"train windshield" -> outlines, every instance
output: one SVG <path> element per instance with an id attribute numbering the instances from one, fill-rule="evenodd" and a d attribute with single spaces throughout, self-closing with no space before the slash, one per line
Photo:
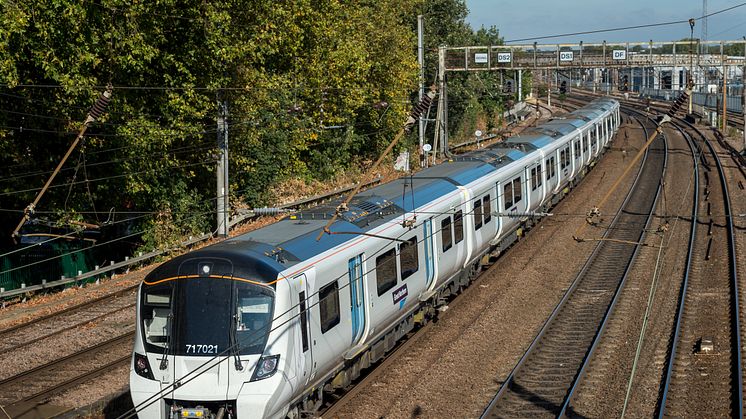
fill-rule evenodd
<path id="1" fill-rule="evenodd" d="M 141 314 L 143 328 L 148 350 L 186 356 L 209 356 L 238 354 L 242 355 L 259 354 L 263 352 L 272 323 L 274 304 L 274 293 L 270 288 L 228 279 L 200 278 L 173 282 L 144 288 Z"/>

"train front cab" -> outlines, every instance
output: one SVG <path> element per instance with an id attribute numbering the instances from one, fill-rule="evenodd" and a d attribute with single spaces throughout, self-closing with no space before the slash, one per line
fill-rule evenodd
<path id="1" fill-rule="evenodd" d="M 222 411 L 223 418 L 250 417 L 284 417 L 283 405 L 280 400 L 289 398 L 290 381 L 294 378 L 296 369 L 288 350 L 292 348 L 288 327 L 282 327 L 286 316 L 281 316 L 273 322 L 273 315 L 287 311 L 286 298 L 276 299 L 276 294 L 287 294 L 287 285 L 281 281 L 270 285 L 256 279 L 262 275 L 249 275 L 234 268 L 227 259 L 195 258 L 164 264 L 166 268 L 152 272 L 140 287 L 137 306 L 138 319 L 130 378 L 131 397 L 140 418 L 215 417 Z M 174 264 L 178 266 L 178 272 L 169 271 Z"/>

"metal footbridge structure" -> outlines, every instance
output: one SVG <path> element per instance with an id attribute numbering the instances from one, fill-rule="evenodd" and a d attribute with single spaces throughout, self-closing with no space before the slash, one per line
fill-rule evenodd
<path id="1" fill-rule="evenodd" d="M 523 101 L 521 83 L 523 71 L 531 71 L 549 86 L 562 84 L 602 89 L 610 93 L 613 85 L 631 92 L 668 91 L 673 97 L 685 87 L 688 78 L 693 79 L 695 95 L 701 95 L 710 103 L 716 95 L 723 98 L 716 106 L 743 112 L 743 107 L 736 104 L 741 102 L 746 81 L 746 36 L 743 40 L 719 41 L 688 40 L 661 42 L 630 42 L 576 43 L 469 46 L 439 46 L 438 57 L 438 102 L 433 149 L 442 156 L 447 156 L 449 148 L 448 131 L 448 94 L 447 87 L 448 73 L 498 71 L 514 73 L 517 101 Z M 721 114 L 728 114 L 724 108 Z"/>

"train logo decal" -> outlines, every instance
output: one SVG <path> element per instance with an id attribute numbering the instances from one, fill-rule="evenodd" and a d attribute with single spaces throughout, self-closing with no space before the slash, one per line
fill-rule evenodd
<path id="1" fill-rule="evenodd" d="M 404 284 L 404 285 L 392 292 L 393 302 L 394 304 L 399 303 L 399 309 L 401 309 L 404 305 L 406 301 L 406 297 L 408 296 L 408 289 L 406 284 Z"/>

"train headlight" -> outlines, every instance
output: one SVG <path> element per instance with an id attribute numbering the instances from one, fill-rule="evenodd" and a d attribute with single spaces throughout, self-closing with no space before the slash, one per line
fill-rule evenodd
<path id="1" fill-rule="evenodd" d="M 277 370 L 279 362 L 280 355 L 274 355 L 272 356 L 262 357 L 259 361 L 256 367 L 253 375 L 250 381 L 256 381 L 271 377 Z"/>
<path id="2" fill-rule="evenodd" d="M 146 356 L 141 354 L 135 353 L 133 363 L 134 361 L 134 369 L 137 374 L 147 379 L 154 380 L 154 376 L 150 367 L 149 362 Z"/>

